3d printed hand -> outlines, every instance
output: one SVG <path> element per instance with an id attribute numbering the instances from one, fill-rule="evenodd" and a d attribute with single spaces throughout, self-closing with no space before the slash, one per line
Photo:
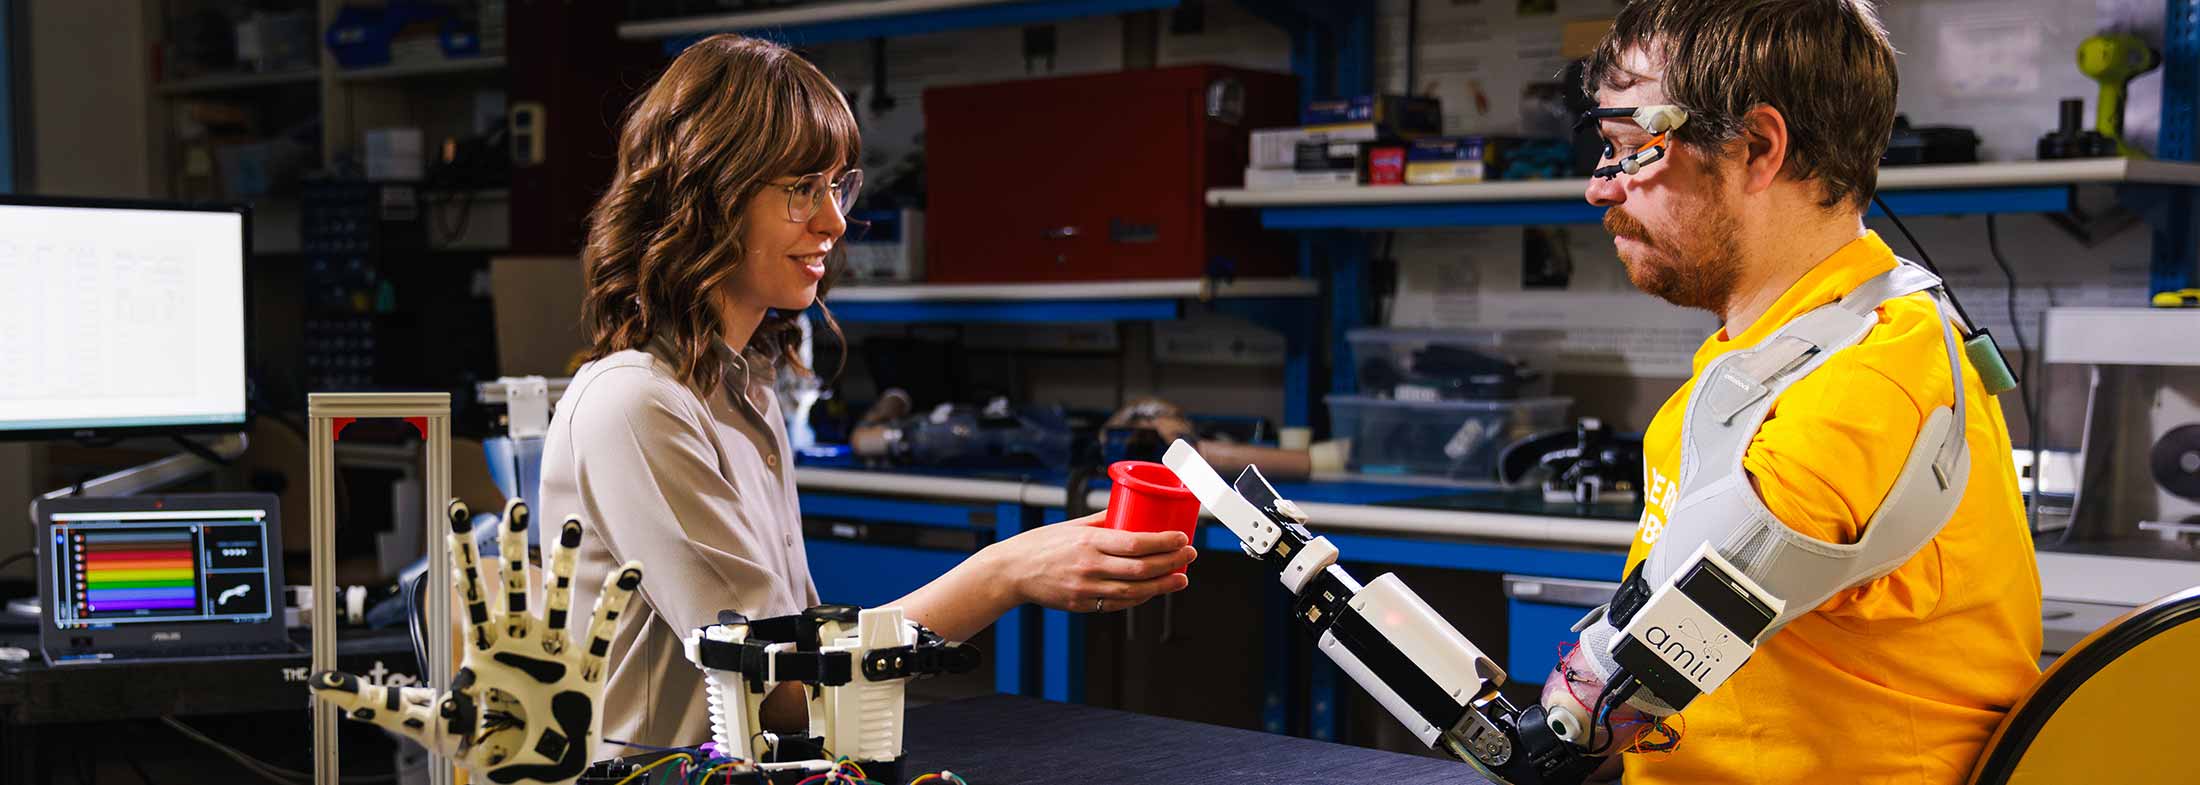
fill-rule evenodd
<path id="1" fill-rule="evenodd" d="M 547 556 L 550 580 L 545 585 L 546 618 L 539 623 L 529 612 L 527 549 L 528 507 L 517 499 L 507 505 L 499 538 L 503 561 L 501 598 L 486 591 L 477 567 L 468 509 L 455 499 L 449 508 L 454 586 L 470 620 L 463 663 L 448 691 L 439 695 L 433 688 L 390 688 L 369 684 L 346 672 L 315 673 L 310 684 L 318 699 L 332 701 L 350 718 L 370 722 L 407 737 L 495 785 L 530 782 L 558 785 L 573 782 L 587 767 L 599 727 L 604 659 L 621 613 L 642 578 L 642 564 L 630 561 L 606 579 L 596 602 L 586 648 L 568 645 L 567 621 L 580 527 L 578 519 L 566 519 Z"/>

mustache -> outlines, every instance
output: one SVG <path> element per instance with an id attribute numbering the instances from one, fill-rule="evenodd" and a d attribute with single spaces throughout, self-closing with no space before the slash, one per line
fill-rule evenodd
<path id="1" fill-rule="evenodd" d="M 1616 237 L 1634 240 L 1648 244 L 1651 240 L 1648 230 L 1638 221 L 1617 207 L 1610 207 L 1604 215 L 1602 223 L 1608 233 Z"/>

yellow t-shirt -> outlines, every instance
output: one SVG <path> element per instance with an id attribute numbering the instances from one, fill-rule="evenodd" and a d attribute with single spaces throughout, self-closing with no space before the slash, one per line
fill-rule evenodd
<path id="1" fill-rule="evenodd" d="M 1626 783 L 1961 783 L 2006 711 L 2037 680 L 2042 631 L 2039 581 L 2001 408 L 1966 362 L 1967 437 L 1973 469 L 1955 517 L 1917 555 L 1889 575 L 1837 595 L 1773 635 L 1729 681 L 1685 709 L 1683 742 L 1669 756 L 1627 755 Z M 1743 458 L 1768 509 L 1788 526 L 1824 541 L 1854 543 L 1895 480 L 1928 412 L 1953 401 L 1939 315 L 1929 296 L 1920 292 L 1880 306 L 1878 323 L 1860 343 L 1840 352 L 1780 395 Z M 1842 247 L 1806 274 L 1740 337 L 1713 334 L 1694 355 L 1695 372 L 1725 353 L 1755 345 L 1793 319 L 1895 266 L 1893 252 L 1875 233 Z M 1677 493 L 1683 412 L 1693 378 L 1664 404 L 1645 435 L 1646 509 L 1628 559 L 1629 570 L 1647 554 Z"/>

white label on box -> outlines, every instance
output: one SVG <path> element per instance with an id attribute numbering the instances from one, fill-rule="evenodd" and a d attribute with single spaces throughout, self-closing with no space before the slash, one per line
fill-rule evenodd
<path id="1" fill-rule="evenodd" d="M 1406 167 L 1405 180 L 1408 185 L 1432 185 L 1483 181 L 1486 166 L 1480 161 L 1409 161 Z"/>

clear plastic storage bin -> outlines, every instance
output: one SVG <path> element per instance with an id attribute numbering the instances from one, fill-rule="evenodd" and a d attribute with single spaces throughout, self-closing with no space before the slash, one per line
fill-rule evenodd
<path id="1" fill-rule="evenodd" d="M 1361 474 L 1430 477 L 1467 485 L 1499 487 L 1496 469 L 1505 446 L 1533 434 L 1569 427 L 1572 398 L 1542 397 L 1513 400 L 1394 400 L 1352 395 L 1329 395 L 1326 399 L 1335 436 L 1352 439 L 1347 468 Z"/>
<path id="2" fill-rule="evenodd" d="M 1526 399 L 1550 394 L 1548 375 L 1520 362 L 1523 348 L 1508 345 L 1506 332 L 1495 330 L 1359 328 L 1347 332 L 1360 392 L 1371 397 L 1407 400 L 1466 400 L 1485 401 Z"/>

